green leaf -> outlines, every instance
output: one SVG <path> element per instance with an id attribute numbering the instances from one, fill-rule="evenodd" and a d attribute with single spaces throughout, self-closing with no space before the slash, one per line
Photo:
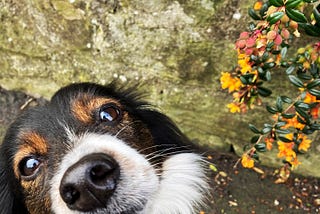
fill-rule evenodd
<path id="1" fill-rule="evenodd" d="M 272 127 L 264 127 L 261 132 L 263 133 L 261 134 L 266 134 L 270 132 L 272 129 Z"/>
<path id="2" fill-rule="evenodd" d="M 308 74 L 303 72 L 299 72 L 297 76 L 298 76 L 299 79 L 304 80 L 311 80 L 312 78 L 312 76 Z"/>
<path id="3" fill-rule="evenodd" d="M 309 89 L 309 90 L 314 88 L 320 85 L 320 79 L 316 79 L 311 82 L 307 84 L 306 88 Z"/>
<path id="4" fill-rule="evenodd" d="M 309 23 L 300 23 L 299 26 L 304 29 L 304 30 L 308 35 L 317 37 L 320 36 L 320 27 L 313 25 Z"/>
<path id="5" fill-rule="evenodd" d="M 266 88 L 259 86 L 258 88 L 257 86 L 258 94 L 264 97 L 267 97 L 271 95 L 272 93 L 272 91 Z"/>
<path id="6" fill-rule="evenodd" d="M 291 131 L 287 129 L 277 129 L 274 131 L 278 134 L 281 134 L 286 135 L 284 134 L 289 134 Z"/>
<path id="7" fill-rule="evenodd" d="M 238 77 L 240 78 L 241 82 L 245 85 L 249 84 L 248 83 L 247 79 L 243 76 Z"/>
<path id="8" fill-rule="evenodd" d="M 281 50 L 281 58 L 285 58 L 286 55 L 288 50 L 288 47 L 283 47 Z"/>
<path id="9" fill-rule="evenodd" d="M 284 4 L 283 0 L 269 0 L 269 3 L 274 6 L 277 7 L 283 6 Z"/>
<path id="10" fill-rule="evenodd" d="M 256 135 L 252 137 L 250 142 L 253 144 L 254 144 L 259 140 L 260 136 L 258 135 Z"/>
<path id="11" fill-rule="evenodd" d="M 278 113 L 278 111 L 275 107 L 269 106 L 267 104 L 266 108 L 269 113 L 274 114 Z"/>
<path id="12" fill-rule="evenodd" d="M 281 116 L 287 119 L 291 119 L 296 116 L 295 115 L 295 114 L 284 113 L 280 114 L 283 115 Z"/>
<path id="13" fill-rule="evenodd" d="M 313 96 L 320 97 L 320 90 L 312 88 L 313 89 L 308 90 L 309 93 L 313 95 Z"/>
<path id="14" fill-rule="evenodd" d="M 320 130 L 320 124 L 311 124 L 310 128 L 314 130 Z"/>
<path id="15" fill-rule="evenodd" d="M 255 20 L 261 20 L 261 17 L 257 14 L 256 13 L 254 9 L 250 8 L 249 7 L 248 13 L 251 18 Z"/>
<path id="16" fill-rule="evenodd" d="M 318 6 L 314 8 L 313 10 L 313 14 L 316 21 L 316 23 L 320 24 L 320 10 L 319 12 L 318 7 L 320 8 L 319 4 Z"/>
<path id="17" fill-rule="evenodd" d="M 294 105 L 296 108 L 300 108 L 304 110 L 309 110 L 310 108 L 309 104 L 305 103 L 301 101 L 297 101 Z"/>
<path id="18" fill-rule="evenodd" d="M 297 107 L 295 108 L 296 112 L 298 112 L 300 116 L 301 116 L 305 119 L 307 119 L 308 118 L 309 120 L 309 116 L 307 112 L 306 113 L 304 109 Z M 302 122 L 301 120 L 300 122 Z"/>
<path id="19" fill-rule="evenodd" d="M 286 74 L 289 75 L 295 70 L 295 65 L 293 65 L 289 66 L 286 70 Z"/>
<path id="20" fill-rule="evenodd" d="M 267 151 L 266 148 L 266 144 L 264 143 L 259 143 L 254 145 L 255 149 L 259 152 L 266 152 Z"/>
<path id="21" fill-rule="evenodd" d="M 286 96 L 280 96 L 281 100 L 285 103 L 290 104 L 292 103 L 292 99 Z"/>
<path id="22" fill-rule="evenodd" d="M 283 142 L 288 143 L 293 141 L 289 139 L 281 136 L 278 136 L 279 140 L 281 140 Z"/>
<path id="23" fill-rule="evenodd" d="M 259 12 L 260 16 L 263 17 L 264 17 L 269 7 L 270 6 L 266 3 L 264 3 Z"/>
<path id="24" fill-rule="evenodd" d="M 279 121 L 281 122 L 277 122 L 275 125 L 276 130 L 277 129 L 281 128 L 281 127 L 286 125 L 287 123 L 283 121 Z"/>
<path id="25" fill-rule="evenodd" d="M 285 8 L 288 9 L 296 8 L 302 1 L 303 0 L 288 0 L 285 5 Z"/>
<path id="26" fill-rule="evenodd" d="M 271 72 L 268 70 L 267 69 L 265 76 L 266 80 L 269 81 L 271 80 Z"/>
<path id="27" fill-rule="evenodd" d="M 297 87 L 302 88 L 304 87 L 304 85 L 302 81 L 300 79 L 293 75 L 288 75 L 290 82 Z"/>
<path id="28" fill-rule="evenodd" d="M 277 12 L 275 12 L 269 15 L 266 20 L 271 24 L 269 25 L 275 24 L 277 22 L 283 17 L 284 13 L 285 12 L 279 11 Z"/>
<path id="29" fill-rule="evenodd" d="M 304 14 L 298 10 L 292 9 L 286 9 L 286 13 L 289 18 L 297 22 L 305 23 L 309 22 L 308 21 Z"/>
<path id="30" fill-rule="evenodd" d="M 282 105 L 283 103 L 280 97 L 277 97 L 276 103 L 276 107 L 278 110 L 278 112 L 282 112 L 283 110 L 283 106 Z"/>
<path id="31" fill-rule="evenodd" d="M 249 127 L 251 131 L 257 134 L 261 134 L 261 130 L 260 132 L 253 124 L 249 124 Z"/>

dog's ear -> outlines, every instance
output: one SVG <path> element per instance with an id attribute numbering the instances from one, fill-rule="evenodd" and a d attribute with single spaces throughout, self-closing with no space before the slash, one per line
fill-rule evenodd
<path id="1" fill-rule="evenodd" d="M 173 152 L 173 148 L 177 148 L 177 150 L 182 151 L 190 150 L 192 144 L 190 141 L 181 131 L 170 118 L 163 114 L 155 110 L 151 109 L 143 109 L 140 113 L 140 118 L 147 126 L 150 131 L 154 141 L 154 144 L 158 146 L 161 149 L 165 150 L 170 148 L 169 152 Z"/>
<path id="2" fill-rule="evenodd" d="M 12 179 L 8 174 L 7 169 L 3 163 L 4 162 L 0 162 L 0 214 L 17 214 L 15 213 L 24 214 L 28 214 L 27 210 L 22 202 L 22 195 L 18 196 L 20 197 L 15 197 L 14 190 L 15 189 L 11 186 L 10 182 Z"/>
<path id="3" fill-rule="evenodd" d="M 2 214 L 12 214 L 13 212 L 13 205 L 14 201 L 13 192 L 9 185 L 9 180 L 4 164 L 0 164 L 0 206 L 1 207 L 0 212 Z"/>

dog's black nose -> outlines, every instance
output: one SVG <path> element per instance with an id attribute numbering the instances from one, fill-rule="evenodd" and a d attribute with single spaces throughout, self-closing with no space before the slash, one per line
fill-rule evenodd
<path id="1" fill-rule="evenodd" d="M 107 201 L 115 190 L 120 173 L 119 167 L 115 160 L 109 156 L 101 153 L 93 154 L 84 157 L 66 171 L 62 179 L 60 186 L 60 195 L 70 209 L 85 212 L 92 211 L 98 208 L 106 207 Z"/>

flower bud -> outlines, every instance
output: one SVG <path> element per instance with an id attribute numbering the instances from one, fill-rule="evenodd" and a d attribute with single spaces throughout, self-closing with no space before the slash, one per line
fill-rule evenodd
<path id="1" fill-rule="evenodd" d="M 247 39 L 246 42 L 246 47 L 250 48 L 255 46 L 256 42 L 254 38 L 251 37 Z"/>
<path id="2" fill-rule="evenodd" d="M 268 32 L 266 38 L 269 40 L 273 40 L 277 37 L 278 33 L 274 30 L 272 30 Z"/>
<path id="3" fill-rule="evenodd" d="M 281 31 L 281 36 L 285 39 L 289 39 L 290 37 L 290 32 L 285 28 L 284 27 Z"/>
<path id="4" fill-rule="evenodd" d="M 281 35 L 278 34 L 274 40 L 274 44 L 278 46 L 281 45 L 281 44 L 283 40 L 281 36 Z"/>

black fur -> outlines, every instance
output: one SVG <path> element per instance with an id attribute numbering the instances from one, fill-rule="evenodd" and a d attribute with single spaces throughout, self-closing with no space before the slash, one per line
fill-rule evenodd
<path id="1" fill-rule="evenodd" d="M 47 105 L 40 107 L 34 107 L 23 112 L 17 118 L 8 130 L 0 149 L 0 214 L 23 214 L 28 212 L 24 204 L 24 198 L 23 191 L 20 186 L 20 182 L 14 175 L 12 166 L 14 155 L 19 145 L 17 138 L 18 134 L 21 130 L 28 129 L 34 130 L 35 129 L 39 132 L 49 136 L 50 139 L 53 139 L 51 147 L 53 151 L 48 154 L 55 157 L 50 157 L 48 164 L 54 171 L 55 165 L 54 161 L 58 158 L 58 153 L 63 150 L 55 147 L 59 147 L 59 141 L 63 141 L 66 136 L 60 135 L 61 129 L 58 122 L 63 121 L 69 123 L 75 123 L 70 116 L 69 102 L 76 97 L 79 92 L 88 92 L 96 95 L 107 96 L 119 100 L 122 105 L 125 106 L 128 113 L 144 123 L 150 131 L 155 145 L 158 149 L 169 153 L 183 151 L 185 152 L 187 149 L 186 145 L 191 145 L 189 140 L 182 133 L 174 123 L 165 115 L 155 110 L 147 103 L 140 99 L 141 95 L 136 93 L 134 89 L 119 89 L 113 84 L 105 86 L 89 83 L 71 84 L 61 89 L 55 94 Z"/>

